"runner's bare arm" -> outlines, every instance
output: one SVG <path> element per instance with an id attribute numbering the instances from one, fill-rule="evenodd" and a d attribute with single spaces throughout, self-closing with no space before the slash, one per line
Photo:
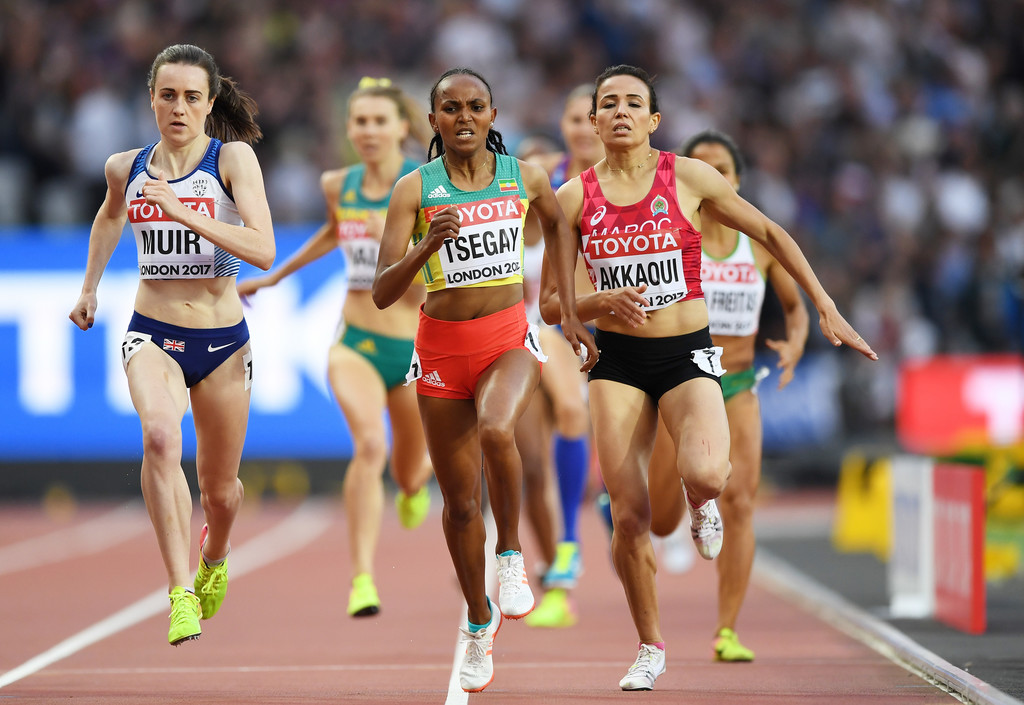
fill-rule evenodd
<path id="1" fill-rule="evenodd" d="M 417 273 L 433 253 L 439 249 L 446 238 L 454 238 L 460 228 L 456 208 L 451 207 L 433 216 L 426 236 L 413 246 L 409 245 L 420 207 L 421 177 L 418 171 L 414 171 L 400 178 L 395 187 L 390 200 L 381 241 L 372 291 L 372 297 L 378 308 L 383 309 L 398 301 L 412 283 Z"/>
<path id="2" fill-rule="evenodd" d="M 119 241 L 127 216 L 127 207 L 124 194 L 131 165 L 139 151 L 137 149 L 112 155 L 106 161 L 104 170 L 107 186 L 105 197 L 94 219 L 90 234 L 86 271 L 80 296 L 69 316 L 76 325 L 84 331 L 93 326 L 97 304 L 97 289 L 103 273 Z"/>
<path id="3" fill-rule="evenodd" d="M 577 355 L 581 355 L 581 346 L 586 347 L 588 357 L 583 369 L 589 369 L 597 361 L 598 351 L 592 335 L 581 322 L 577 309 L 575 290 L 575 268 L 578 249 L 576 245 L 578 239 L 574 234 L 550 186 L 547 173 L 539 166 L 520 161 L 520 169 L 528 193 L 531 197 L 531 205 L 543 230 L 545 241 L 544 260 L 548 265 L 558 288 L 570 294 L 559 300 L 559 321 L 564 335 Z"/>
<path id="4" fill-rule="evenodd" d="M 642 325 L 647 315 L 641 307 L 650 303 L 642 296 L 647 286 L 625 287 L 599 292 L 590 284 L 586 289 L 574 291 L 578 314 L 581 321 L 593 320 L 612 313 L 620 317 L 634 327 Z M 568 218 L 570 230 L 576 243 L 581 243 L 579 224 L 583 197 L 582 182 L 576 176 L 558 189 L 557 196 L 558 201 Z M 557 324 L 560 305 L 558 283 L 548 270 L 546 252 L 541 279 L 541 290 L 539 300 L 542 317 L 549 324 Z M 581 257 L 577 257 L 577 283 L 585 278 L 589 285 L 589 277 L 581 276 L 578 269 L 585 266 Z"/>
<path id="5" fill-rule="evenodd" d="M 739 230 L 761 244 L 793 277 L 811 299 L 819 314 L 819 325 L 824 336 L 836 347 L 844 343 L 871 359 L 877 360 L 877 356 L 871 348 L 838 311 L 836 305 L 823 288 L 796 242 L 785 230 L 740 196 L 728 181 L 711 165 L 697 159 L 677 158 L 676 175 L 682 189 L 700 199 L 699 208 L 724 225 Z"/>

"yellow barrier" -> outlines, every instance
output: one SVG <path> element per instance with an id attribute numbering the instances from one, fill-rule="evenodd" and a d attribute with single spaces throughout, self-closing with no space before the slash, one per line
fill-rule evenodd
<path id="1" fill-rule="evenodd" d="M 836 512 L 833 525 L 832 538 L 833 547 L 839 552 L 872 552 L 884 561 L 888 560 L 892 543 L 891 490 L 891 459 L 884 457 L 870 461 L 860 452 L 852 451 L 844 457 L 840 470 L 837 492 Z"/>

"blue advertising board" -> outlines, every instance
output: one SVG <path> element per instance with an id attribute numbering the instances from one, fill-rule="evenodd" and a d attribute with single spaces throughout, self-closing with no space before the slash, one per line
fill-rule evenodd
<path id="1" fill-rule="evenodd" d="M 67 318 L 80 293 L 88 249 L 88 226 L 62 229 L 0 229 L 0 462 L 37 461 L 141 460 L 141 432 L 128 392 L 119 351 L 131 315 L 138 278 L 135 245 L 127 230 L 101 279 L 96 325 L 83 333 Z M 326 381 L 327 350 L 335 339 L 345 292 L 344 258 L 338 250 L 303 268 L 274 287 L 259 291 L 245 311 L 252 338 L 254 376 L 245 458 L 313 460 L 351 457 L 351 438 Z M 791 385 L 777 391 L 776 355 L 764 354 L 757 361 L 772 368 L 773 374 L 760 386 L 765 452 L 783 452 L 824 443 L 841 429 L 838 393 L 840 370 L 833 351 L 806 354 Z M 296 250 L 318 225 L 276 227 L 278 265 Z M 194 458 L 195 440 L 190 415 L 183 424 L 185 458 Z M 258 269 L 243 263 L 239 279 L 258 275 Z"/>
<path id="2" fill-rule="evenodd" d="M 96 325 L 86 333 L 80 330 L 67 318 L 81 290 L 88 249 L 88 226 L 62 229 L 0 229 L 0 461 L 131 460 L 141 459 L 141 431 L 128 392 L 119 352 L 131 313 L 138 280 L 135 245 L 128 230 L 116 249 L 99 285 Z M 245 313 L 252 337 L 254 377 L 245 458 L 350 458 L 352 441 L 326 381 L 327 352 L 336 332 L 345 293 L 344 258 L 338 250 L 254 296 Z M 284 261 L 315 229 L 317 225 L 276 227 L 277 263 Z M 185 458 L 194 458 L 195 438 L 189 414 L 183 424 Z M 259 270 L 243 263 L 239 279 L 257 275 Z"/>

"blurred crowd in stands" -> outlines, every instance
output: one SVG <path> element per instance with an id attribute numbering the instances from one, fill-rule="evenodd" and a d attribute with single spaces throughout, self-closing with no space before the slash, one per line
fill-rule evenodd
<path id="1" fill-rule="evenodd" d="M 454 64 L 474 67 L 490 81 L 499 113 L 496 126 L 513 152 L 526 138 L 547 137 L 555 148 L 564 96 L 577 84 L 592 81 L 607 64 L 634 63 L 654 73 L 664 120 L 654 145 L 673 150 L 691 133 L 710 126 L 734 135 L 749 163 L 741 192 L 794 235 L 829 291 L 883 359 L 875 366 L 850 353 L 843 359 L 847 425 L 891 423 L 897 367 L 908 358 L 942 352 L 1021 351 L 1024 327 L 1024 3 L 1015 0 L 261 0 L 3 0 L 0 17 L 0 225 L 89 223 L 103 197 L 103 161 L 113 152 L 147 144 L 157 137 L 144 80 L 153 57 L 168 43 L 200 44 L 259 102 L 265 139 L 257 146 L 276 222 L 312 222 L 322 218 L 319 172 L 352 161 L 343 131 L 345 100 L 361 76 L 388 76 L 425 104 L 436 75 Z M 825 347 L 816 333 L 811 347 Z"/>

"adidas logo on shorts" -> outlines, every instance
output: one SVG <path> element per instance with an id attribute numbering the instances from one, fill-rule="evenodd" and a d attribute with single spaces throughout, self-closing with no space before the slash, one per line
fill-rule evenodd
<path id="1" fill-rule="evenodd" d="M 426 197 L 430 199 L 435 199 L 440 198 L 449 197 L 450 195 L 444 187 L 443 185 L 437 185 Z"/>
<path id="2" fill-rule="evenodd" d="M 425 374 L 420 379 L 426 384 L 437 387 L 445 387 L 446 385 L 441 379 L 437 371 L 433 370 Z"/>

